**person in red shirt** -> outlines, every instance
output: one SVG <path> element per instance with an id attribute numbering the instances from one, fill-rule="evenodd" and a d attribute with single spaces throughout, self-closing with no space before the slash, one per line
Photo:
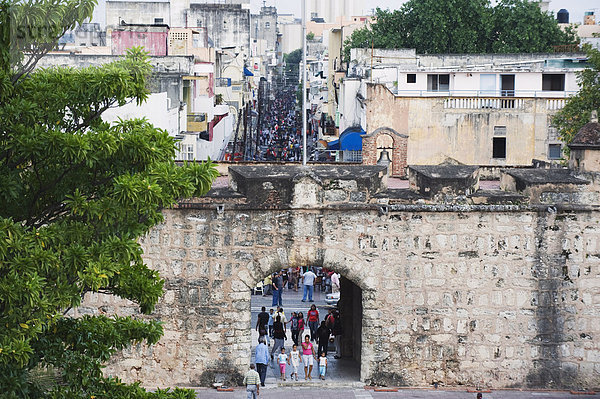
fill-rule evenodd
<path id="1" fill-rule="evenodd" d="M 319 324 L 319 313 L 314 304 L 313 304 L 310 309 L 307 313 L 307 318 L 310 331 L 311 340 L 316 340 L 317 336 L 316 332 L 318 328 Z"/>

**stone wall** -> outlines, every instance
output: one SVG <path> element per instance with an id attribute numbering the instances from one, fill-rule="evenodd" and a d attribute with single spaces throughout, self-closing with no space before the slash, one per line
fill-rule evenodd
<path id="1" fill-rule="evenodd" d="M 126 352 L 106 369 L 128 381 L 139 380 L 148 386 L 209 385 L 216 375 L 226 375 L 231 382 L 238 382 L 251 358 L 250 289 L 267 274 L 287 266 L 323 265 L 339 272 L 353 284 L 352 309 L 361 326 L 346 324 L 356 339 L 345 343 L 360 362 L 361 381 L 377 384 L 423 386 L 435 383 L 450 385 L 480 385 L 490 387 L 600 387 L 600 212 L 592 207 L 557 207 L 522 205 L 443 205 L 422 203 L 381 206 L 381 198 L 361 203 L 331 204 L 325 191 L 341 189 L 327 181 L 313 180 L 320 203 L 303 202 L 258 204 L 224 191 L 165 212 L 165 221 L 141 240 L 147 263 L 166 279 L 166 293 L 152 318 L 164 321 L 165 335 L 152 349 L 140 345 Z M 91 295 L 78 313 L 95 312 L 137 314 L 134 305 Z M 305 195 L 311 178 L 305 177 L 290 184 L 302 185 Z"/>

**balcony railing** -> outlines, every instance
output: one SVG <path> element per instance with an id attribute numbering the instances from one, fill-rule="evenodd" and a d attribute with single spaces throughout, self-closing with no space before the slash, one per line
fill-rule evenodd
<path id="1" fill-rule="evenodd" d="M 447 109 L 524 109 L 525 99 L 521 98 L 490 98 L 472 97 L 470 98 L 448 98 L 444 100 L 444 108 Z"/>
<path id="2" fill-rule="evenodd" d="M 200 132 L 206 131 L 208 126 L 207 123 L 207 113 L 188 113 L 187 116 L 187 131 Z"/>
<path id="3" fill-rule="evenodd" d="M 577 91 L 553 91 L 531 90 L 459 90 L 439 91 L 417 90 L 392 90 L 394 95 L 404 97 L 468 97 L 499 98 L 503 97 L 518 98 L 567 98 L 577 93 Z"/>
<path id="4" fill-rule="evenodd" d="M 444 109 L 505 109 L 524 110 L 526 106 L 534 101 L 540 101 L 544 102 L 537 107 L 545 107 L 546 110 L 551 111 L 557 111 L 561 109 L 565 106 L 567 99 L 563 98 L 523 98 L 489 97 L 453 97 L 444 99 Z"/>

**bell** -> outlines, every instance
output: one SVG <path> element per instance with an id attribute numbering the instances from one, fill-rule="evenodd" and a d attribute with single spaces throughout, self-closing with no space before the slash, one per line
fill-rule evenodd
<path id="1" fill-rule="evenodd" d="M 383 149 L 377 162 L 377 165 L 388 166 L 392 163 L 391 162 L 387 149 Z"/>

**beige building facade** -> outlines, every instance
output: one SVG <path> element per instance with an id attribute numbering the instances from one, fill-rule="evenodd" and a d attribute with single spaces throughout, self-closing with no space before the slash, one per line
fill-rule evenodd
<path id="1" fill-rule="evenodd" d="M 529 98 L 509 99 L 486 97 L 411 97 L 394 95 L 384 84 L 368 84 L 365 105 L 367 132 L 371 132 L 381 128 L 391 128 L 398 132 L 408 136 L 407 164 L 412 165 L 438 164 L 450 159 L 470 165 L 519 166 L 531 165 L 533 159 L 548 160 L 559 158 L 562 145 L 551 125 L 551 120 L 557 109 L 564 104 L 565 98 Z M 555 149 L 558 145 L 558 157 Z"/>

